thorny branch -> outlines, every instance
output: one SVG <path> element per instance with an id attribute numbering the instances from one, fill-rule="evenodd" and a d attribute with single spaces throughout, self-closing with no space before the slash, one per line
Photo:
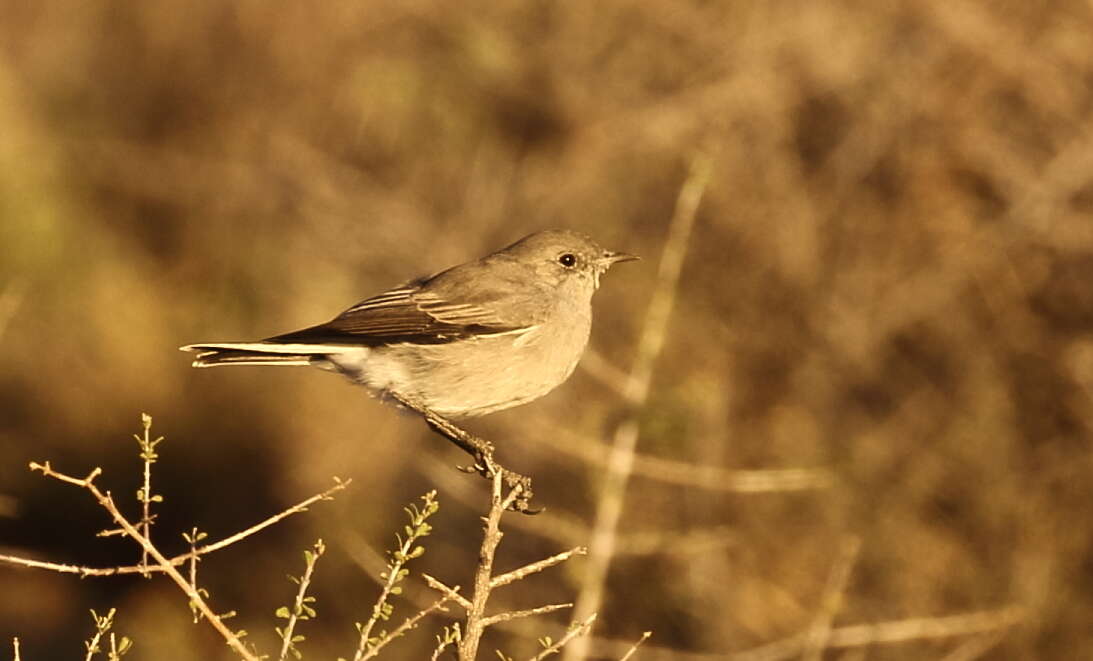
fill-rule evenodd
<path id="1" fill-rule="evenodd" d="M 162 571 L 166 573 L 187 596 L 191 602 L 220 634 L 235 652 L 248 661 L 259 661 L 259 657 L 250 651 L 241 641 L 237 634 L 225 625 L 221 616 L 212 610 L 203 597 L 176 568 L 118 509 L 109 491 L 101 491 L 93 481 L 102 473 L 101 468 L 96 468 L 84 478 L 76 478 L 53 470 L 48 461 L 43 464 L 32 462 L 30 468 L 39 471 L 44 475 L 86 489 L 109 514 L 113 520 L 125 534 L 139 544 L 155 562 Z"/>
<path id="2" fill-rule="evenodd" d="M 197 558 L 228 547 L 290 516 L 307 511 L 308 507 L 317 502 L 332 499 L 333 494 L 344 489 L 352 482 L 348 479 L 342 480 L 335 478 L 335 485 L 323 492 L 312 496 L 255 525 L 219 541 L 198 547 L 189 552 L 169 558 L 167 563 L 174 567 L 178 567 Z M 63 573 L 77 574 L 83 577 L 100 577 L 127 574 L 165 571 L 160 565 L 137 565 L 99 568 L 42 561 L 10 555 L 0 555 L 0 562 L 24 567 L 42 569 Z M 79 485 L 78 481 L 74 483 L 57 473 L 54 478 Z M 38 464 L 31 464 L 32 468 Z"/>
<path id="3" fill-rule="evenodd" d="M 575 555 L 586 553 L 584 547 L 577 547 L 497 576 L 492 575 L 493 562 L 503 534 L 500 528 L 500 520 L 505 511 L 512 509 L 512 504 L 520 497 L 519 486 L 512 488 L 506 495 L 502 486 L 504 479 L 500 473 L 494 473 L 492 483 L 490 508 L 484 519 L 484 532 L 474 582 L 474 589 L 470 599 L 457 594 L 454 589 L 431 576 L 422 574 L 428 585 L 463 608 L 467 614 L 458 641 L 458 658 L 462 661 L 473 661 L 476 657 L 482 636 L 486 628 L 496 624 L 520 618 L 544 614 L 567 608 L 572 608 L 572 604 L 552 604 L 529 609 L 503 612 L 487 616 L 484 611 L 492 589 L 513 583 L 533 574 L 558 564 Z M 591 618 L 584 623 L 576 626 L 564 640 L 551 646 L 554 653 L 591 623 Z"/>

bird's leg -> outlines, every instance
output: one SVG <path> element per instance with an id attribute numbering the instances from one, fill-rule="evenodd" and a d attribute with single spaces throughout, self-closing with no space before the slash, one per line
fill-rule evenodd
<path id="1" fill-rule="evenodd" d="M 389 396 L 403 406 L 420 414 L 430 428 L 453 443 L 472 457 L 475 464 L 468 470 L 478 473 L 491 481 L 496 474 L 500 473 L 509 489 L 519 489 L 519 494 L 513 502 L 512 509 L 523 513 L 534 514 L 542 510 L 530 507 L 530 501 L 533 496 L 530 478 L 514 472 L 503 467 L 493 458 L 494 448 L 492 443 L 473 434 L 456 425 L 446 418 L 421 405 L 392 392 Z"/>

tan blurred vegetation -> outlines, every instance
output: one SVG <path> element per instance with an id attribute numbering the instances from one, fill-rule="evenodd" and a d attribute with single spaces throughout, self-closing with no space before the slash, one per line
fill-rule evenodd
<path id="1" fill-rule="evenodd" d="M 0 550 L 103 566 L 137 559 L 124 541 L 90 537 L 107 522 L 86 498 L 28 473 L 27 461 L 48 459 L 73 474 L 101 464 L 116 495 L 135 492 L 140 464 L 132 437 L 145 410 L 167 437 L 158 469 L 160 539 L 182 551 L 178 530 L 231 533 L 328 485 L 331 474 L 354 478 L 353 492 L 206 562 L 201 570 L 216 602 L 235 609 L 254 639 L 272 649 L 273 608 L 289 600 L 300 551 L 322 536 L 330 548 L 314 578 L 319 618 L 304 629 L 308 659 L 346 654 L 376 589 L 377 557 L 402 519 L 401 505 L 436 485 L 442 505 L 421 568 L 453 584 L 469 584 L 486 486 L 450 468 L 463 459 L 409 416 L 399 415 L 335 378 L 308 370 L 193 370 L 175 347 L 190 342 L 258 338 L 318 322 L 383 287 L 478 256 L 543 226 L 571 226 L 648 260 L 612 271 L 597 298 L 593 346 L 602 362 L 626 369 L 632 359 L 676 197 L 696 149 L 713 154 L 713 171 L 690 244 L 666 346 L 642 417 L 639 472 L 631 481 L 592 652 L 617 659 L 621 642 L 655 631 L 637 659 L 780 658 L 777 645 L 830 619 L 833 627 L 1024 608 L 1021 623 L 995 632 L 851 647 L 826 654 L 835 659 L 1074 659 L 1093 654 L 1093 129 L 1093 8 L 1079 1 L 585 2 L 474 3 L 331 1 L 308 3 L 101 0 L 36 3 L 0 0 Z M 506 465 L 533 476 L 545 515 L 513 521 L 497 562 L 503 570 L 586 541 L 602 479 L 601 446 L 624 411 L 618 395 L 586 369 L 546 399 L 469 425 L 495 442 Z M 90 579 L 0 569 L 0 636 L 22 635 L 24 659 L 74 658 L 91 628 L 86 608 L 117 606 L 116 630 L 135 639 L 134 659 L 229 658 L 212 632 L 190 624 L 186 602 L 164 580 Z M 657 459 L 717 469 L 829 469 L 835 478 L 829 489 L 742 493 Z M 581 559 L 506 595 L 512 608 L 570 599 L 581 588 Z M 528 656 L 538 635 L 560 633 L 562 617 L 488 635 L 483 650 Z M 389 658 L 426 658 L 442 620 L 434 619 Z"/>

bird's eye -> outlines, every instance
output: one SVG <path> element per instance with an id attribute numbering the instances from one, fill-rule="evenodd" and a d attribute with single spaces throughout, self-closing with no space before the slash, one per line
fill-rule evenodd
<path id="1" fill-rule="evenodd" d="M 576 265 L 577 259 L 575 255 L 571 253 L 566 253 L 559 256 L 558 261 L 561 265 L 567 268 L 571 268 Z"/>

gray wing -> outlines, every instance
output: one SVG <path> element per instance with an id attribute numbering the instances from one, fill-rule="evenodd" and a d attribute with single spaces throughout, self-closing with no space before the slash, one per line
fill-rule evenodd
<path id="1" fill-rule="evenodd" d="M 265 342 L 345 344 L 373 346 L 396 343 L 439 344 L 476 336 L 526 331 L 546 320 L 548 309 L 543 302 L 549 296 L 549 289 L 525 272 L 525 267 L 494 255 L 482 260 L 454 267 L 430 277 L 413 281 L 362 301 L 327 323 L 267 339 Z"/>
<path id="2" fill-rule="evenodd" d="M 265 342 L 293 343 L 350 344 L 372 346 L 396 343 L 439 344 L 474 336 L 513 332 L 527 329 L 526 325 L 503 319 L 490 305 L 488 299 L 478 300 L 474 303 L 453 301 L 439 294 L 420 287 L 408 286 L 393 289 L 358 303 L 329 322 L 301 330 L 269 338 Z"/>

